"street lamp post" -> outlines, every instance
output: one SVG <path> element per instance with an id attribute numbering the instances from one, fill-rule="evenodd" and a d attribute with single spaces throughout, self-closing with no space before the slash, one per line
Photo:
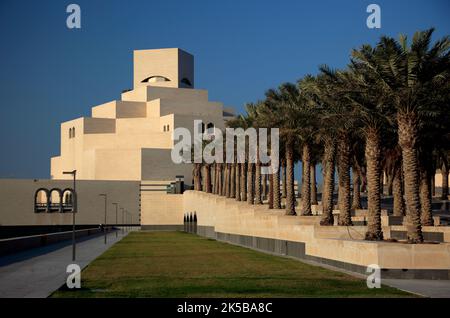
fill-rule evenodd
<path id="1" fill-rule="evenodd" d="M 113 203 L 111 204 L 115 205 L 116 209 L 116 223 L 115 221 L 116 225 L 116 239 L 118 236 L 118 228 L 117 230 L 118 224 L 118 203 Z"/>
<path id="2" fill-rule="evenodd" d="M 122 227 L 121 232 L 122 230 L 122 237 L 124 234 L 124 208 L 121 208 L 122 212 Z"/>
<path id="3" fill-rule="evenodd" d="M 104 198 L 105 213 L 104 214 L 104 243 L 107 244 L 107 233 L 106 229 L 107 219 L 107 194 L 99 194 L 99 196 L 103 196 Z"/>
<path id="4" fill-rule="evenodd" d="M 77 211 L 77 200 L 78 198 L 76 192 L 76 174 L 77 170 L 72 170 L 74 171 L 64 171 L 63 174 L 69 174 L 73 176 L 73 193 L 72 212 L 73 216 L 72 221 L 72 261 L 76 261 L 76 242 L 75 237 L 76 223 L 75 214 Z"/>

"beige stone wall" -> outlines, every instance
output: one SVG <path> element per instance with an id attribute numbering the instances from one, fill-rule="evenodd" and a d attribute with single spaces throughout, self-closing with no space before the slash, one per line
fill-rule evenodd
<path id="1" fill-rule="evenodd" d="M 168 194 L 163 192 L 143 191 L 141 193 L 141 208 L 142 212 L 141 223 L 143 225 L 176 225 L 183 224 L 183 195 L 177 194 Z"/>
<path id="2" fill-rule="evenodd" d="M 165 87 L 143 86 L 127 92 L 121 94 L 121 99 L 124 101 L 132 101 L 145 102 L 160 98 L 162 99 L 177 100 L 182 102 L 197 101 L 208 101 L 208 93 L 206 90 L 198 89 L 193 89 L 181 88 L 175 89 L 171 87 Z"/>
<path id="3" fill-rule="evenodd" d="M 187 78 L 192 85 L 193 88 L 194 84 L 194 60 L 192 55 L 184 51 L 177 48 L 170 48 L 166 49 L 140 50 L 134 51 L 134 88 L 150 85 L 154 86 L 175 87 L 189 87 L 180 82 L 183 78 Z M 142 83 L 142 81 L 151 76 L 163 76 L 171 81 L 166 82 Z"/>
<path id="4" fill-rule="evenodd" d="M 0 225 L 68 225 L 72 224 L 72 213 L 34 213 L 34 196 L 37 189 L 42 188 L 50 189 L 55 188 L 65 189 L 66 188 L 72 188 L 73 184 L 72 180 L 42 180 L 20 179 L 0 179 Z M 107 215 L 107 222 L 114 225 L 116 218 L 115 207 L 111 202 L 117 202 L 132 214 L 135 223 L 139 223 L 140 216 L 139 199 L 140 182 L 124 181 L 106 181 L 78 180 L 76 185 L 78 196 L 78 212 L 76 215 L 76 220 L 77 224 L 90 224 L 94 225 L 104 223 L 104 198 L 99 196 L 100 192 L 108 194 Z M 119 210 L 119 224 L 121 221 L 121 210 Z"/>
<path id="5" fill-rule="evenodd" d="M 97 106 L 93 107 L 91 111 L 92 117 L 105 118 L 137 118 L 146 117 L 146 102 L 117 101 L 113 101 Z"/>
<path id="6" fill-rule="evenodd" d="M 183 206 L 184 212 L 196 213 L 199 226 L 212 226 L 218 232 L 287 240 L 305 243 L 307 254 L 313 256 L 364 266 L 376 264 L 383 268 L 404 269 L 450 269 L 450 243 L 432 244 L 411 244 L 376 242 L 365 241 L 361 238 L 365 231 L 365 227 L 353 227 L 349 230 L 345 227 L 321 227 L 318 223 L 320 217 L 285 216 L 283 210 L 269 210 L 267 206 L 251 206 L 244 202 L 236 202 L 235 200 L 195 191 L 187 191 L 183 196 Z M 440 231 L 436 226 L 435 231 Z"/>

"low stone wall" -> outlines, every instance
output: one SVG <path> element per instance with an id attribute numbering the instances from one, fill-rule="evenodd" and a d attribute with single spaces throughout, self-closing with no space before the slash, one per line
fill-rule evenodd
<path id="1" fill-rule="evenodd" d="M 450 279 L 450 243 L 416 245 L 388 242 L 372 242 L 363 240 L 365 226 L 343 227 L 334 226 L 324 227 L 317 224 L 320 217 L 284 216 L 284 210 L 269 210 L 267 206 L 251 206 L 244 202 L 236 202 L 235 200 L 195 191 L 187 191 L 183 196 L 183 201 L 184 212 L 195 213 L 197 217 L 197 234 L 216 239 L 277 254 L 291 256 L 323 263 L 364 274 L 368 265 L 376 264 L 382 268 L 383 277 L 442 279 Z M 386 238 L 390 235 L 389 227 L 385 227 Z"/>

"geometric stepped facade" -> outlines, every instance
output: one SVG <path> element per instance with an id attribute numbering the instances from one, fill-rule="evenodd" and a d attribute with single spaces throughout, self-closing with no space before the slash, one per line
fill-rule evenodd
<path id="1" fill-rule="evenodd" d="M 192 184 L 192 166 L 188 164 L 174 164 L 171 159 L 171 150 L 175 143 L 172 139 L 173 128 L 186 127 L 193 135 L 194 120 L 202 120 L 205 125 L 212 124 L 217 128 L 224 129 L 225 121 L 235 116 L 232 108 L 224 108 L 222 103 L 209 101 L 207 90 L 194 89 L 194 60 L 193 56 L 177 48 L 172 49 L 142 50 L 134 51 L 134 89 L 121 93 L 121 100 L 112 101 L 92 108 L 91 117 L 84 117 L 61 123 L 61 148 L 60 156 L 51 158 L 51 179 L 66 179 L 62 172 L 77 169 L 77 178 L 88 180 L 134 180 L 160 182 L 174 181 L 176 175 L 184 175 L 186 184 Z"/>

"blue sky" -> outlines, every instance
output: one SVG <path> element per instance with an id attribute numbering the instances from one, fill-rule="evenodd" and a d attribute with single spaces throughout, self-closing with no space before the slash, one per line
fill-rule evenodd
<path id="1" fill-rule="evenodd" d="M 91 106 L 119 98 L 122 90 L 132 87 L 132 50 L 169 47 L 179 47 L 195 55 L 196 87 L 208 89 L 211 100 L 220 101 L 241 111 L 244 104 L 262 98 L 265 90 L 286 81 L 294 81 L 308 73 L 316 73 L 318 65 L 325 63 L 333 67 L 344 67 L 348 61 L 350 50 L 364 43 L 375 43 L 381 34 L 396 36 L 400 33 L 411 35 L 417 30 L 433 26 L 437 28 L 436 38 L 450 33 L 450 1 L 359 0 L 327 1 L 264 1 L 260 0 L 234 1 L 181 1 L 169 0 L 125 1 L 105 0 L 39 1 L 1 0 L 0 5 L 0 143 L 2 151 L 0 157 L 0 177 L 25 178 L 49 178 L 49 157 L 59 154 L 59 124 L 63 121 L 89 115 Z M 382 12 L 382 28 L 378 30 L 366 28 L 366 6 L 371 3 L 380 4 Z M 71 3 L 79 3 L 82 13 L 81 30 L 71 30 L 66 27 L 66 6 Z"/>

